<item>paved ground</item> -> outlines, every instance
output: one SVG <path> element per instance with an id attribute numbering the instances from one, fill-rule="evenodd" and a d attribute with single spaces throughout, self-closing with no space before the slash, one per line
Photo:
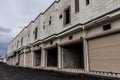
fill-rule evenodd
<path id="1" fill-rule="evenodd" d="M 18 68 L 6 65 L 7 64 L 0 63 L 0 80 L 102 80 L 104 79 L 93 78 L 91 77 L 87 78 L 89 77 L 85 78 L 81 77 L 77 75 L 78 76 L 73 75 L 75 76 L 61 73 L 58 73 L 51 71 L 35 70 L 27 68 Z"/>

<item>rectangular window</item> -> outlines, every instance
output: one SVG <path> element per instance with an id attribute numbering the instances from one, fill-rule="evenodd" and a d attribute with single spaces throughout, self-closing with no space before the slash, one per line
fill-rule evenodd
<path id="1" fill-rule="evenodd" d="M 28 34 L 28 37 L 30 37 L 30 34 Z"/>
<path id="2" fill-rule="evenodd" d="M 49 24 L 50 26 L 52 22 L 51 21 L 51 15 L 50 17 Z"/>
<path id="3" fill-rule="evenodd" d="M 23 36 L 21 39 L 21 47 L 23 44 Z"/>
<path id="4" fill-rule="evenodd" d="M 79 11 L 79 0 L 75 0 L 75 13 L 78 13 Z"/>
<path id="5" fill-rule="evenodd" d="M 35 32 L 35 39 L 37 39 L 37 37 L 38 29 L 36 27 Z"/>
<path id="6" fill-rule="evenodd" d="M 17 49 L 19 45 L 19 41 L 17 41 Z"/>
<path id="7" fill-rule="evenodd" d="M 103 26 L 103 30 L 107 30 L 111 29 L 111 24 L 107 24 Z"/>
<path id="8" fill-rule="evenodd" d="M 43 29 L 45 29 L 45 20 L 43 23 Z"/>
<path id="9" fill-rule="evenodd" d="M 69 36 L 69 40 L 73 39 L 73 36 Z"/>
<path id="10" fill-rule="evenodd" d="M 86 0 L 86 5 L 89 5 L 90 4 L 90 0 Z"/>
<path id="11" fill-rule="evenodd" d="M 71 21 L 70 8 L 69 6 L 66 10 L 65 8 L 64 15 L 64 24 L 66 25 L 70 23 Z"/>
<path id="12" fill-rule="evenodd" d="M 51 20 L 49 20 L 49 25 L 51 25 Z"/>
<path id="13" fill-rule="evenodd" d="M 59 17 L 59 19 L 62 19 L 62 14 L 60 14 Z"/>

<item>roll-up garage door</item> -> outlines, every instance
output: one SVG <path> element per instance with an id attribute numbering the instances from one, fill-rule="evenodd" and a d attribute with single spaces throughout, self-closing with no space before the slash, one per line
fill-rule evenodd
<path id="1" fill-rule="evenodd" d="M 113 34 L 102 37 L 97 38 L 89 40 L 88 39 L 89 51 L 89 56 L 90 66 L 90 70 L 99 71 L 109 72 L 113 72 L 120 73 L 120 33 L 115 33 L 117 34 Z"/>

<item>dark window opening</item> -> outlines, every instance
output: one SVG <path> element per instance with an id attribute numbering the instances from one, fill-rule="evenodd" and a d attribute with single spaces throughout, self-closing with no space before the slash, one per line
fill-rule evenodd
<path id="1" fill-rule="evenodd" d="M 23 44 L 23 36 L 21 39 L 21 47 Z"/>
<path id="2" fill-rule="evenodd" d="M 70 8 L 71 7 L 67 8 L 64 12 L 65 18 L 64 22 L 65 20 L 65 25 L 70 23 L 71 21 Z"/>
<path id="3" fill-rule="evenodd" d="M 17 41 L 17 49 L 19 45 L 19 41 Z"/>
<path id="4" fill-rule="evenodd" d="M 62 19 L 62 15 L 63 14 L 59 15 L 59 19 Z"/>
<path id="5" fill-rule="evenodd" d="M 53 41 L 50 41 L 51 46 L 53 43 Z"/>
<path id="6" fill-rule="evenodd" d="M 38 30 L 39 29 L 35 28 L 35 39 L 37 39 L 37 36 Z"/>
<path id="7" fill-rule="evenodd" d="M 43 23 L 43 29 L 45 29 L 45 20 Z"/>
<path id="8" fill-rule="evenodd" d="M 52 24 L 51 17 L 50 15 L 49 25 L 51 25 Z"/>
<path id="9" fill-rule="evenodd" d="M 111 29 L 111 24 L 107 24 L 103 26 L 103 30 L 107 30 Z"/>
<path id="10" fill-rule="evenodd" d="M 51 19 L 49 22 L 49 25 L 51 25 Z"/>
<path id="11" fill-rule="evenodd" d="M 90 4 L 90 0 L 86 0 L 86 5 L 89 5 Z"/>
<path id="12" fill-rule="evenodd" d="M 30 34 L 28 34 L 28 37 L 30 37 Z"/>
<path id="13" fill-rule="evenodd" d="M 69 36 L 69 40 L 73 39 L 73 36 Z"/>
<path id="14" fill-rule="evenodd" d="M 79 0 L 75 0 L 75 13 L 78 13 L 79 11 Z"/>

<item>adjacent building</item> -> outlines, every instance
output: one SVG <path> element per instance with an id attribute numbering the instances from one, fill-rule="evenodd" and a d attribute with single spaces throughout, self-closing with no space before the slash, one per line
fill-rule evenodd
<path id="1" fill-rule="evenodd" d="M 3 58 L 1 56 L 0 58 L 0 62 L 3 62 Z"/>
<path id="2" fill-rule="evenodd" d="M 44 12 L 39 14 L 35 19 L 35 20 L 30 22 L 11 42 L 8 47 L 7 58 L 8 56 L 7 63 L 11 65 L 24 67 L 37 68 L 49 70 L 54 70 L 67 72 L 78 73 L 83 73 L 87 74 L 105 76 L 116 77 L 120 77 L 120 23 L 120 0 L 55 0 L 51 6 Z"/>

